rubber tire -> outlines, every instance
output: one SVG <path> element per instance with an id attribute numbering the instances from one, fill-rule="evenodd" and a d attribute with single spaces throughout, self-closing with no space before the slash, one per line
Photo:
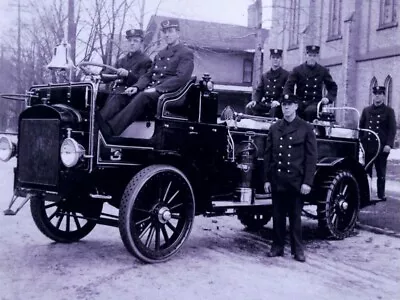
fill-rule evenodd
<path id="1" fill-rule="evenodd" d="M 354 228 L 356 223 L 359 211 L 360 205 L 360 193 L 358 184 L 355 178 L 349 171 L 345 170 L 340 170 L 327 177 L 323 184 L 323 189 L 321 195 L 323 195 L 323 200 L 318 201 L 317 207 L 318 223 L 320 231 L 325 238 L 342 239 L 348 237 Z M 354 184 L 355 198 L 351 199 L 352 201 L 351 205 L 353 205 L 355 211 L 353 216 L 344 231 L 340 231 L 335 228 L 332 223 L 328 221 L 329 213 L 333 199 L 336 195 L 333 194 L 338 184 L 345 178 L 349 180 Z"/>
<path id="2" fill-rule="evenodd" d="M 42 233 L 47 237 L 57 242 L 64 243 L 69 243 L 76 242 L 80 240 L 89 234 L 95 227 L 97 223 L 91 220 L 87 220 L 86 224 L 83 225 L 80 230 L 69 232 L 63 231 L 56 228 L 49 220 L 46 213 L 44 208 L 45 204 L 45 199 L 40 199 L 34 198 L 30 200 L 30 204 L 31 214 L 35 224 Z M 94 216 L 100 216 L 102 209 L 102 204 L 96 209 L 98 210 L 93 210 Z"/>
<path id="3" fill-rule="evenodd" d="M 126 188 L 122 197 L 119 213 L 119 227 L 121 238 L 128 251 L 140 260 L 146 263 L 157 263 L 166 261 L 178 252 L 189 235 L 191 231 L 195 214 L 195 199 L 193 190 L 188 179 L 181 171 L 174 167 L 169 165 L 151 165 L 141 170 L 131 179 Z M 159 173 L 166 171 L 171 171 L 176 173 L 183 178 L 190 189 L 191 197 L 190 203 L 192 212 L 188 221 L 189 223 L 186 227 L 185 232 L 181 233 L 178 241 L 169 254 L 162 257 L 150 257 L 145 255 L 135 243 L 134 239 L 132 238 L 131 225 L 131 218 L 132 208 L 134 207 L 137 196 L 144 185 L 148 180 Z"/>

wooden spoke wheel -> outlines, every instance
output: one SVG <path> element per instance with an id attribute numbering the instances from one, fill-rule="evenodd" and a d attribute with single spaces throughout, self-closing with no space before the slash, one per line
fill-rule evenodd
<path id="1" fill-rule="evenodd" d="M 336 239 L 342 239 L 348 236 L 353 229 L 355 225 L 359 211 L 360 203 L 360 195 L 358 183 L 352 174 L 348 171 L 338 171 L 326 180 L 323 185 L 325 199 L 318 202 L 317 209 L 319 225 L 323 232 L 328 237 L 332 237 Z"/>
<path id="2" fill-rule="evenodd" d="M 119 211 L 120 226 L 119 226 L 121 237 L 127 249 L 135 256 L 144 262 L 151 263 L 161 262 L 168 259 L 178 251 L 188 236 L 191 230 L 195 214 L 195 204 L 193 190 L 188 180 L 184 174 L 176 168 L 168 165 L 153 165 L 143 169 L 134 176 L 127 186 L 123 195 Z"/>
<path id="3" fill-rule="evenodd" d="M 78 241 L 89 234 L 97 224 L 95 220 L 101 215 L 103 203 L 81 199 L 77 199 L 74 201 L 67 199 L 61 200 L 57 202 L 45 200 L 47 198 L 33 198 L 30 203 L 31 213 L 34 221 L 39 230 L 46 236 L 54 241 L 64 243 L 69 243 Z"/>

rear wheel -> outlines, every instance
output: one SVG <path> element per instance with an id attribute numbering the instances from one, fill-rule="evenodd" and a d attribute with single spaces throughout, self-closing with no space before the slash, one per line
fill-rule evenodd
<path id="1" fill-rule="evenodd" d="M 317 206 L 317 210 L 319 226 L 323 233 L 328 237 L 332 237 L 336 239 L 342 239 L 348 236 L 354 228 L 359 211 L 360 203 L 360 195 L 358 183 L 352 174 L 348 171 L 341 170 L 329 176 L 328 177 L 323 184 L 323 194 L 324 199 L 318 202 Z"/>
<path id="2" fill-rule="evenodd" d="M 120 234 L 126 248 L 135 256 L 144 262 L 151 263 L 161 262 L 167 260 L 179 250 L 188 236 L 191 230 L 195 214 L 195 201 L 192 188 L 188 180 L 184 174 L 176 168 L 168 165 L 154 165 L 145 168 L 135 175 L 129 183 L 124 192 L 121 203 L 119 216 L 120 222 Z"/>
<path id="3" fill-rule="evenodd" d="M 258 213 L 257 211 L 249 210 L 238 210 L 237 213 L 238 218 L 240 221 L 248 230 L 253 231 L 257 231 L 261 229 L 261 228 L 269 222 L 272 216 L 272 210 L 270 209 L 265 209 L 260 211 L 260 208 L 258 208 Z"/>
<path id="4" fill-rule="evenodd" d="M 33 198 L 30 202 L 31 213 L 34 221 L 39 230 L 47 237 L 57 242 L 66 243 L 74 242 L 78 241 L 89 234 L 97 224 L 95 220 L 101 215 L 103 203 L 101 202 L 91 201 L 91 203 L 84 199 L 66 199 L 55 202 L 46 200 L 46 196 L 45 198 Z"/>

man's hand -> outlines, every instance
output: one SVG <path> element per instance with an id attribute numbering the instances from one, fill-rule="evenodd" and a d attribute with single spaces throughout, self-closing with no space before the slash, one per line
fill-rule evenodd
<path id="1" fill-rule="evenodd" d="M 325 104 L 329 104 L 329 99 L 325 97 L 324 96 L 321 100 L 322 104 L 327 105 Z"/>
<path id="2" fill-rule="evenodd" d="M 310 186 L 306 184 L 302 184 L 301 187 L 300 192 L 302 195 L 306 195 L 310 193 L 311 189 L 311 187 Z"/>
<path id="3" fill-rule="evenodd" d="M 253 100 L 249 102 L 246 106 L 246 108 L 252 108 L 256 105 L 256 101 Z"/>
<path id="4" fill-rule="evenodd" d="M 123 68 L 119 68 L 118 70 L 117 68 L 117 75 L 123 77 L 127 77 L 129 73 L 129 71 Z"/>
<path id="5" fill-rule="evenodd" d="M 138 92 L 138 88 L 136 87 L 129 87 L 122 93 L 128 95 L 128 96 L 132 96 L 132 95 L 137 93 Z"/>
<path id="6" fill-rule="evenodd" d="M 280 105 L 279 101 L 273 100 L 271 103 L 271 107 L 273 108 L 279 106 Z"/>
<path id="7" fill-rule="evenodd" d="M 271 186 L 270 182 L 265 182 L 264 185 L 264 191 L 267 193 L 271 193 Z"/>
<path id="8" fill-rule="evenodd" d="M 383 152 L 388 153 L 390 153 L 391 149 L 392 148 L 388 145 L 385 145 L 383 149 Z"/>
<path id="9" fill-rule="evenodd" d="M 147 88 L 149 89 L 145 89 L 144 92 L 147 93 L 151 93 L 156 92 L 156 89 L 154 88 Z"/>

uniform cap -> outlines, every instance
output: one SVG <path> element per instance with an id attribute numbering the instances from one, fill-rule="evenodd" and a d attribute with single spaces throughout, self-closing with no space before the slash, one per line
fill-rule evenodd
<path id="1" fill-rule="evenodd" d="M 386 90 L 385 86 L 374 86 L 373 89 L 373 94 L 386 94 Z"/>
<path id="2" fill-rule="evenodd" d="M 290 104 L 291 103 L 297 103 L 298 101 L 298 99 L 296 95 L 292 94 L 285 94 L 282 99 L 282 104 L 286 103 Z"/>
<path id="3" fill-rule="evenodd" d="M 144 33 L 143 30 L 139 29 L 131 29 L 126 31 L 126 38 L 128 39 L 134 37 L 138 37 L 142 38 L 144 37 Z"/>
<path id="4" fill-rule="evenodd" d="M 319 46 L 313 45 L 307 45 L 306 48 L 306 52 L 308 53 L 312 53 L 319 54 L 320 48 Z"/>
<path id="5" fill-rule="evenodd" d="M 161 22 L 161 26 L 162 30 L 164 30 L 170 28 L 176 28 L 178 31 L 180 27 L 179 22 L 177 19 L 167 19 Z"/>
<path id="6" fill-rule="evenodd" d="M 274 48 L 275 49 L 270 49 L 270 55 L 273 56 L 277 56 L 281 57 L 283 52 L 283 50 L 282 49 L 278 49 Z"/>

